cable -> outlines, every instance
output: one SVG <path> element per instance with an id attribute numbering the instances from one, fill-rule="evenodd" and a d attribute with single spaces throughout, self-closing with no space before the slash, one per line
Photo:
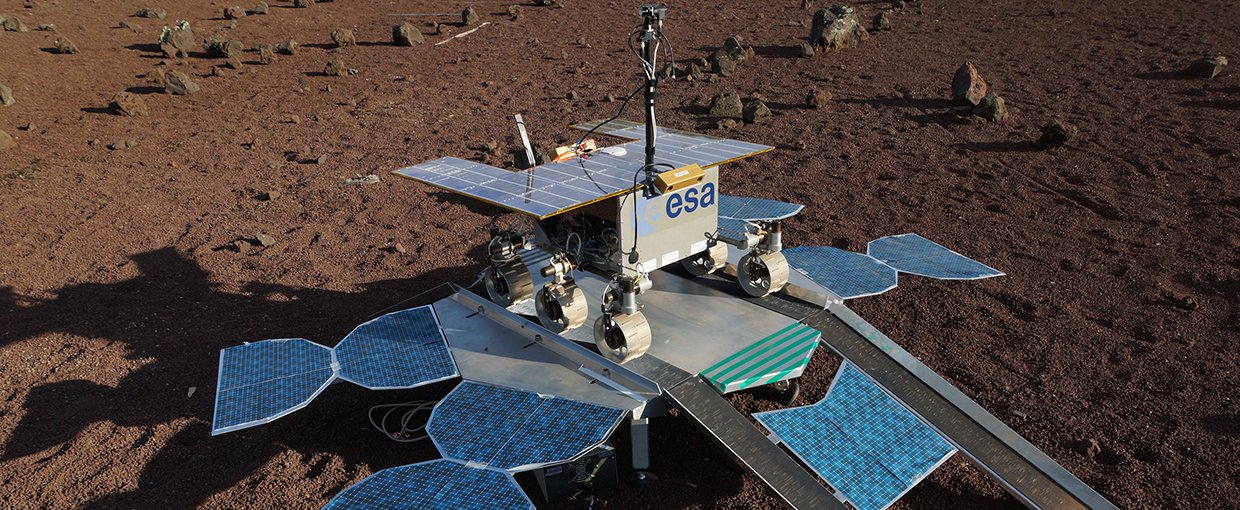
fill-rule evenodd
<path id="1" fill-rule="evenodd" d="M 373 426 L 382 432 L 391 440 L 402 443 L 408 443 L 420 441 L 429 437 L 425 432 L 426 423 L 410 428 L 409 424 L 418 413 L 431 411 L 438 402 L 434 400 L 416 400 L 408 402 L 395 404 L 382 404 L 371 407 L 368 413 L 368 418 Z M 401 408 L 411 408 L 400 415 L 399 428 L 396 432 L 388 430 L 386 426 L 392 414 Z M 385 410 L 382 418 L 376 423 L 375 412 Z"/>
<path id="2" fill-rule="evenodd" d="M 623 113 L 632 98 L 642 91 L 644 84 L 636 89 L 626 97 L 619 110 L 614 116 L 604 121 L 593 127 L 583 135 L 575 145 L 579 146 L 592 134 L 601 127 L 619 118 Z"/>

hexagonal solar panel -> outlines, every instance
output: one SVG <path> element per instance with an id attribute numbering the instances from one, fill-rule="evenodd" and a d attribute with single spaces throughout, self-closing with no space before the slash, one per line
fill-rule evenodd
<path id="1" fill-rule="evenodd" d="M 880 294 L 897 286 L 897 274 L 896 270 L 874 258 L 867 255 L 825 246 L 806 246 L 781 250 L 790 266 L 844 299 L 849 299 Z"/>
<path id="2" fill-rule="evenodd" d="M 218 383 L 212 429 L 214 435 L 269 422 L 303 407 L 334 380 L 333 355 L 330 348 L 300 338 L 296 339 L 264 340 L 221 350 Z"/>
<path id="3" fill-rule="evenodd" d="M 868 254 L 876 259 L 901 272 L 934 278 L 943 279 L 972 280 L 1000 276 L 1004 273 L 960 254 L 914 233 L 888 236 L 872 241 L 868 245 Z"/>
<path id="4" fill-rule="evenodd" d="M 852 364 L 845 361 L 823 400 L 813 405 L 754 414 L 757 419 L 783 443 L 859 510 L 880 510 L 889 506 L 955 453 L 955 448 L 876 385 Z"/>
<path id="5" fill-rule="evenodd" d="M 535 508 L 510 474 L 468 467 L 463 463 L 454 460 L 439 459 L 410 465 L 381 470 L 345 490 L 330 500 L 323 510 L 397 510 L 401 509 L 416 510 L 511 510 Z"/>
<path id="6" fill-rule="evenodd" d="M 339 377 L 369 389 L 399 389 L 410 388 L 455 377 L 458 372 L 433 310 L 430 306 L 423 306 L 385 315 L 358 326 L 334 348 L 340 367 Z"/>
<path id="7" fill-rule="evenodd" d="M 605 441 L 627 411 L 523 391 L 466 381 L 452 391 L 433 410 L 426 430 L 444 457 L 484 465 L 491 469 L 513 472 L 574 460 Z"/>
<path id="8" fill-rule="evenodd" d="M 799 213 L 804 207 L 803 205 L 788 203 L 769 199 L 723 195 L 719 195 L 718 215 L 723 218 L 729 218 L 743 220 L 763 220 L 770 221 L 786 219 Z"/>

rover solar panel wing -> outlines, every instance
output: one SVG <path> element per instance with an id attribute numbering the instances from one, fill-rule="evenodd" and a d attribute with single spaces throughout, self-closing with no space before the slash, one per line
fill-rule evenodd
<path id="1" fill-rule="evenodd" d="M 511 171 L 484 164 L 453 157 L 441 158 L 393 171 L 395 175 L 408 178 L 493 205 L 541 219 L 571 211 L 580 207 L 629 192 L 641 186 L 637 178 L 644 165 L 644 148 L 638 140 L 621 144 L 627 150 L 621 155 L 597 152 L 567 161 L 546 163 L 523 171 Z M 667 128 L 659 128 L 657 162 L 675 167 L 697 164 L 702 167 L 714 166 L 771 150 L 771 146 L 718 138 Z"/>

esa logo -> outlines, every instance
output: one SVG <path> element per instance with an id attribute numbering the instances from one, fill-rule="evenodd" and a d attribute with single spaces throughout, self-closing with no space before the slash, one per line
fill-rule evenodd
<path id="1" fill-rule="evenodd" d="M 676 218 L 683 213 L 692 213 L 699 208 L 705 209 L 714 205 L 716 201 L 715 183 L 708 182 L 700 187 L 690 187 L 683 191 L 670 194 L 667 198 L 665 205 L 665 213 L 668 218 Z"/>

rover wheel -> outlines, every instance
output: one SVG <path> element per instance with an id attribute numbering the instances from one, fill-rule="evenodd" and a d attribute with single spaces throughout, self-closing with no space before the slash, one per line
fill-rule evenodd
<path id="1" fill-rule="evenodd" d="M 594 335 L 597 347 L 604 356 L 617 363 L 623 363 L 641 356 L 648 350 L 651 344 L 651 332 L 648 322 L 640 311 L 632 315 L 625 314 L 603 315 L 596 320 L 594 327 Z"/>
<path id="2" fill-rule="evenodd" d="M 574 282 L 569 281 L 561 285 L 549 284 L 540 289 L 535 297 L 535 306 L 540 323 L 549 330 L 558 333 L 581 326 L 586 321 L 588 309 L 585 294 Z"/>
<path id="3" fill-rule="evenodd" d="M 780 290 L 787 284 L 789 273 L 789 267 L 785 257 L 779 252 L 758 255 L 751 253 L 744 256 L 739 262 L 737 268 L 737 279 L 741 286 L 747 294 L 756 297 L 762 297 Z"/>
<path id="4" fill-rule="evenodd" d="M 484 281 L 488 295 L 493 302 L 501 306 L 506 307 L 531 297 L 533 293 L 533 281 L 527 268 L 518 260 L 495 264 L 485 270 Z"/>
<path id="5" fill-rule="evenodd" d="M 704 251 L 686 258 L 681 261 L 683 266 L 688 272 L 694 276 L 703 276 L 721 268 L 726 265 L 728 249 L 726 244 L 721 243 L 717 243 Z"/>

